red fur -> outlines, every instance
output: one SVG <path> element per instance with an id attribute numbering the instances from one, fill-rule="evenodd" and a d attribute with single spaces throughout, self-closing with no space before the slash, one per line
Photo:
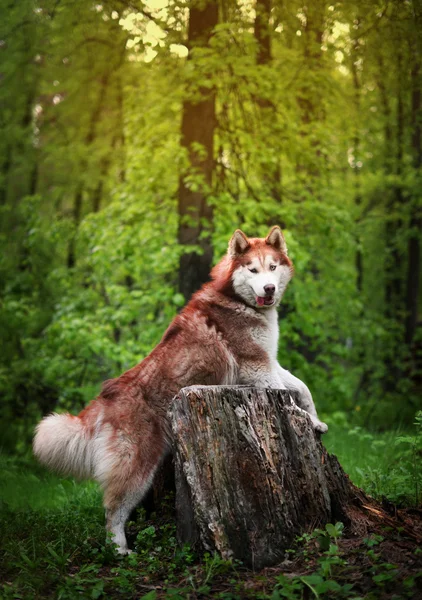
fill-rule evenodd
<path id="1" fill-rule="evenodd" d="M 233 289 L 232 278 L 234 270 L 249 263 L 254 256 L 270 253 L 281 264 L 291 266 L 291 260 L 277 248 L 269 245 L 265 239 L 251 238 L 244 252 L 233 256 L 226 255 L 211 271 L 211 281 L 203 286 L 170 325 L 159 344 L 142 362 L 118 377 L 104 382 L 100 395 L 75 418 L 83 448 L 72 464 L 80 460 L 80 473 L 85 473 L 88 464 L 92 470 L 91 475 L 102 483 L 105 491 L 104 502 L 109 512 L 109 526 L 113 531 L 113 523 L 120 506 L 135 502 L 145 492 L 160 461 L 170 446 L 171 435 L 167 414 L 172 399 L 182 387 L 197 384 L 209 385 L 227 383 L 237 383 L 241 364 L 268 365 L 269 357 L 261 346 L 257 344 L 251 332 L 267 325 L 257 309 L 248 308 Z M 34 445 L 41 460 L 52 466 L 63 464 L 75 440 L 67 436 L 63 427 L 56 445 L 45 437 L 51 434 L 51 425 L 48 429 L 41 422 Z M 58 456 L 46 457 L 46 452 L 55 452 Z"/>

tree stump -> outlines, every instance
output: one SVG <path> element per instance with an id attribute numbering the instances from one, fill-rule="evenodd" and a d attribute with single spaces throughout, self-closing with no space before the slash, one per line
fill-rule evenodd
<path id="1" fill-rule="evenodd" d="M 334 456 L 329 455 L 312 427 L 310 419 L 294 402 L 295 392 L 286 390 L 262 389 L 239 386 L 192 386 L 181 390 L 173 402 L 171 417 L 174 445 L 177 529 L 179 541 L 210 551 L 217 551 L 225 558 L 233 557 L 256 569 L 275 564 L 283 558 L 286 549 L 291 548 L 296 536 L 330 522 L 341 521 L 363 531 L 372 520 L 382 518 L 379 506 L 351 483 Z"/>

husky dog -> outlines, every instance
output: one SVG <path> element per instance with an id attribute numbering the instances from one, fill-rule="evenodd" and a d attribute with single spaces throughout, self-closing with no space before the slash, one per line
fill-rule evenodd
<path id="1" fill-rule="evenodd" d="M 266 238 L 249 238 L 240 230 L 235 231 L 230 241 L 227 254 L 211 271 L 211 281 L 203 286 L 170 325 L 157 347 L 139 364 L 117 378 L 104 382 L 100 395 L 77 416 L 66 414 L 50 414 L 37 426 L 33 451 L 40 461 L 50 468 L 82 478 L 94 478 L 103 488 L 108 530 L 122 555 L 129 552 L 125 536 L 124 525 L 131 511 L 142 499 L 151 485 L 158 466 L 171 448 L 171 433 L 167 413 L 173 398 L 182 387 L 193 385 L 227 385 L 244 384 L 257 387 L 293 389 L 299 392 L 299 407 L 308 413 L 316 431 L 324 433 L 328 426 L 319 420 L 310 391 L 303 382 L 281 367 L 277 361 L 278 333 L 277 306 L 294 272 L 282 232 L 278 226 L 272 228 Z"/>

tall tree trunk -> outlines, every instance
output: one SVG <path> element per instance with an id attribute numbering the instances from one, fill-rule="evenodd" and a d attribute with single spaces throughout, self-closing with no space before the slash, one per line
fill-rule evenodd
<path id="1" fill-rule="evenodd" d="M 387 206 L 387 218 L 385 230 L 385 242 L 387 259 L 385 273 L 385 317 L 390 320 L 393 330 L 403 327 L 403 316 L 405 305 L 403 257 L 399 242 L 400 237 L 403 233 L 403 221 L 400 216 L 404 203 L 402 178 L 405 136 L 403 56 L 400 49 L 397 53 L 396 71 L 397 75 L 395 125 L 395 149 L 392 155 L 392 159 L 389 163 L 389 170 L 395 175 L 397 179 Z M 383 386 L 385 393 L 400 394 L 400 383 L 404 375 L 403 348 L 404 336 L 399 334 L 392 338 L 385 355 L 385 371 Z"/>
<path id="2" fill-rule="evenodd" d="M 308 5 L 306 9 L 306 21 L 304 41 L 305 42 L 304 53 L 305 62 L 308 69 L 311 72 L 319 67 L 322 56 L 322 39 L 323 35 L 326 4 L 325 0 L 317 0 Z M 302 119 L 304 123 L 308 124 L 316 119 L 316 112 L 318 108 L 317 102 L 314 96 L 314 88 L 309 89 L 307 88 L 303 90 L 304 94 L 302 98 Z"/>
<path id="3" fill-rule="evenodd" d="M 408 264 L 406 282 L 406 309 L 405 340 L 406 344 L 410 346 L 414 337 L 418 320 L 418 305 L 421 265 L 420 254 L 421 219 L 420 210 L 417 206 L 412 206 L 412 212 L 410 222 L 410 233 L 408 243 Z M 420 173 L 422 166 L 421 119 L 422 119 L 421 102 L 421 80 L 420 63 L 418 62 L 415 66 L 412 72 L 412 82 L 413 86 L 412 95 L 412 126 L 413 134 L 412 138 L 413 160 L 413 165 L 416 171 Z"/>
<path id="4" fill-rule="evenodd" d="M 254 35 L 257 45 L 257 63 L 258 67 L 268 67 L 272 64 L 271 33 L 271 0 L 256 0 L 255 10 L 256 14 L 254 25 Z M 281 202 L 281 167 L 280 156 L 275 156 L 273 160 L 263 161 L 261 165 L 262 173 L 262 181 L 270 196 L 274 198 L 277 202 Z M 276 119 L 276 108 L 271 98 L 259 96 L 256 100 L 261 110 L 261 117 L 263 121 L 273 127 Z M 283 228 L 285 223 L 279 223 Z M 272 150 L 277 152 L 277 147 Z"/>
<path id="5" fill-rule="evenodd" d="M 400 315 L 404 307 L 403 278 L 403 260 L 398 245 L 398 240 L 402 223 L 401 218 L 396 218 L 387 220 L 386 235 L 386 243 L 390 258 L 386 276 L 386 316 L 391 319 L 400 319 Z M 403 204 L 403 192 L 401 178 L 403 170 L 404 136 L 404 110 L 403 87 L 402 73 L 403 63 L 400 50 L 397 55 L 397 69 L 398 75 L 396 125 L 396 140 L 395 171 L 398 181 L 395 186 L 392 201 L 389 207 L 389 212 L 399 213 Z"/>
<path id="6" fill-rule="evenodd" d="M 305 11 L 306 23 L 304 33 L 304 63 L 306 71 L 312 79 L 321 71 L 322 61 L 322 42 L 325 22 L 326 0 L 316 0 L 307 4 Z M 301 134 L 304 139 L 308 137 L 311 130 L 311 124 L 320 122 L 323 117 L 321 99 L 316 82 L 305 78 L 300 90 L 298 100 L 302 120 Z M 318 196 L 318 182 L 321 178 L 320 162 L 321 158 L 321 145 L 319 139 L 315 139 L 310 143 L 313 150 L 306 162 L 303 162 L 303 155 L 299 158 L 296 169 L 301 176 L 309 194 Z"/>
<path id="7" fill-rule="evenodd" d="M 107 90 L 111 77 L 120 69 L 124 62 L 125 56 L 126 38 L 124 38 L 116 48 L 119 52 L 116 63 L 111 65 L 101 78 L 96 102 L 92 111 L 87 131 L 84 140 L 84 145 L 88 148 L 93 144 L 97 137 L 97 127 L 101 117 L 107 98 Z M 69 242 L 67 260 L 68 269 L 74 267 L 76 263 L 75 246 L 76 231 L 79 225 L 82 216 L 84 184 L 81 179 L 77 184 L 73 203 L 72 213 L 75 230 Z M 121 129 L 118 127 L 119 132 L 114 138 L 110 148 L 109 155 L 103 158 L 99 166 L 99 180 L 96 188 L 91 196 L 91 206 L 95 212 L 99 210 L 103 186 L 103 179 L 108 169 L 114 145 L 117 141 L 117 137 L 120 137 L 123 144 L 123 123 L 121 123 Z M 118 90 L 117 103 L 118 119 L 122 117 L 122 106 L 123 100 L 122 95 L 121 82 L 119 78 L 118 83 L 119 86 Z M 80 171 L 83 177 L 87 168 L 87 160 L 81 160 Z"/>
<path id="8" fill-rule="evenodd" d="M 82 183 L 79 183 L 74 195 L 74 198 L 72 210 L 72 217 L 75 229 L 75 231 L 71 237 L 69 241 L 67 259 L 67 267 L 70 269 L 74 267 L 76 263 L 75 247 L 76 235 L 76 231 L 81 219 L 82 208 L 83 194 L 83 188 Z"/>
<path id="9" fill-rule="evenodd" d="M 391 152 L 393 133 L 391 125 L 392 121 L 392 113 L 389 100 L 389 93 L 385 84 L 386 76 L 386 67 L 381 54 L 377 58 L 379 72 L 379 76 L 377 80 L 377 86 L 379 91 L 384 123 L 384 145 L 385 149 L 384 162 L 384 171 L 386 175 L 391 173 L 392 165 L 393 162 Z"/>
<path id="10" fill-rule="evenodd" d="M 270 23 L 271 11 L 271 0 L 256 0 L 255 10 L 256 14 L 254 25 L 254 34 L 257 45 L 257 65 L 266 65 L 270 63 L 272 59 L 271 44 L 271 27 Z"/>
<path id="11" fill-rule="evenodd" d="M 125 163 L 124 156 L 125 144 L 124 125 L 123 102 L 123 89 L 121 75 L 117 75 L 115 85 L 117 86 L 116 101 L 116 113 L 115 132 L 110 145 L 108 153 L 102 157 L 99 167 L 99 175 L 97 184 L 91 195 L 91 204 L 92 212 L 96 213 L 100 211 L 104 188 L 104 183 L 114 157 L 118 152 L 117 166 L 118 180 L 122 184 L 125 180 Z"/>
<path id="12" fill-rule="evenodd" d="M 181 245 L 198 245 L 202 253 L 187 251 L 181 256 L 179 268 L 179 288 L 186 300 L 207 280 L 212 262 L 212 249 L 210 235 L 214 211 L 208 201 L 213 182 L 214 164 L 214 133 L 216 125 L 215 105 L 216 101 L 215 89 L 191 84 L 187 91 L 187 96 L 183 104 L 181 132 L 181 145 L 186 150 L 189 163 L 189 169 L 182 174 L 179 181 L 178 200 L 179 221 L 178 240 Z M 207 48 L 214 29 L 218 22 L 218 3 L 212 1 L 200 2 L 196 0 L 190 6 L 187 44 L 189 49 L 188 61 L 194 69 L 199 69 L 195 62 L 195 49 Z"/>
<path id="13" fill-rule="evenodd" d="M 408 265 L 406 281 L 406 308 L 405 341 L 407 345 L 411 347 L 415 334 L 418 322 L 418 307 L 421 263 L 420 250 L 420 242 L 422 223 L 421 211 L 415 203 L 412 207 L 412 212 L 410 222 L 410 234 L 408 242 Z M 422 71 L 421 65 L 422 59 L 422 0 L 414 0 L 413 4 L 416 41 L 414 56 L 414 65 L 412 71 L 412 108 L 411 113 L 412 135 L 413 167 L 420 177 L 422 166 Z"/>
<path id="14" fill-rule="evenodd" d="M 353 41 L 352 45 L 351 62 L 350 61 L 353 80 L 355 112 L 356 116 L 355 129 L 353 144 L 355 160 L 354 168 L 355 182 L 355 197 L 354 199 L 356 212 L 355 227 L 356 253 L 355 257 L 356 277 L 356 290 L 360 297 L 362 297 L 363 285 L 363 267 L 362 238 L 360 234 L 361 210 L 362 201 L 361 188 L 361 171 L 357 164 L 359 162 L 361 147 L 360 129 L 361 107 L 361 82 L 358 65 L 361 58 L 361 44 L 359 36 L 359 30 L 361 19 L 357 17 L 356 37 Z M 362 392 L 366 391 L 366 389 L 371 380 L 372 373 L 366 366 L 365 355 L 366 351 L 364 346 L 358 350 L 358 363 L 363 366 L 359 381 L 355 389 L 354 396 L 354 401 L 356 405 Z M 360 318 L 364 316 L 365 307 L 362 302 L 360 312 Z"/>
<path id="15" fill-rule="evenodd" d="M 116 141 L 120 152 L 120 164 L 118 178 L 121 183 L 126 180 L 125 157 L 125 140 L 124 117 L 124 109 L 123 88 L 123 84 L 121 74 L 117 79 L 118 93 L 117 91 L 118 120 L 118 131 L 119 129 L 118 138 Z"/>
<path id="16" fill-rule="evenodd" d="M 352 47 L 353 50 L 351 60 L 351 66 L 353 79 L 355 108 L 357 120 L 360 119 L 361 101 L 361 86 L 358 69 L 358 60 L 360 57 L 360 41 L 357 32 L 357 36 L 353 42 Z M 354 148 L 355 163 L 354 167 L 355 179 L 355 204 L 357 216 L 358 223 L 360 219 L 360 209 L 362 202 L 360 179 L 360 169 L 358 166 L 360 150 L 360 132 L 358 123 L 355 124 L 355 133 L 353 142 Z M 359 294 L 362 292 L 363 284 L 363 259 L 361 245 L 361 237 L 358 232 L 356 235 L 356 242 L 357 244 L 355 262 L 356 268 L 356 286 Z M 361 20 L 357 17 L 357 31 Z"/>
<path id="17" fill-rule="evenodd" d="M 11 169 L 11 146 L 8 144 L 6 147 L 5 158 L 2 164 L 1 170 L 0 197 L 0 206 L 3 206 L 7 204 L 8 195 L 8 191 L 9 173 Z"/>
<path id="18" fill-rule="evenodd" d="M 111 73 L 110 71 L 105 73 L 101 79 L 96 103 L 91 113 L 89 124 L 84 140 L 84 144 L 87 148 L 93 143 L 96 138 L 96 128 L 99 121 L 105 100 L 107 87 Z M 82 180 L 77 183 L 72 210 L 73 225 L 75 230 L 69 241 L 67 257 L 67 267 L 72 268 L 76 265 L 75 240 L 77 231 L 82 215 L 82 209 L 84 185 Z M 87 162 L 84 158 L 81 162 L 80 171 L 84 177 L 87 167 Z"/>
<path id="19" fill-rule="evenodd" d="M 393 145 L 393 131 L 392 127 L 393 117 L 389 94 L 385 82 L 387 78 L 387 69 L 381 54 L 379 54 L 377 58 L 379 73 L 377 81 L 384 122 L 384 145 L 385 149 L 383 169 L 386 176 L 391 175 L 393 171 L 395 159 L 392 149 Z M 389 274 L 390 272 L 392 258 L 391 241 L 394 235 L 394 231 L 391 223 L 387 220 L 385 226 L 385 246 L 386 258 L 384 267 L 385 277 L 384 299 L 385 303 L 385 315 L 388 316 L 389 312 L 389 305 L 391 301 L 391 283 Z M 387 219 L 392 210 L 393 200 L 389 199 L 386 208 Z"/>

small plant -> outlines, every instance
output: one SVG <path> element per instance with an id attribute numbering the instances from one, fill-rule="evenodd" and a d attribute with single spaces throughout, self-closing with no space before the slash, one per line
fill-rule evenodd
<path id="1" fill-rule="evenodd" d="M 338 522 L 334 525 L 330 523 L 326 524 L 325 528 L 323 529 L 316 528 L 312 533 L 305 533 L 300 536 L 296 537 L 296 542 L 305 544 L 305 549 L 311 540 L 316 540 L 321 550 L 328 550 L 331 542 L 336 540 L 342 536 L 344 529 L 344 523 Z"/>
<path id="2" fill-rule="evenodd" d="M 347 583 L 342 584 L 334 579 L 336 572 L 340 571 L 347 563 L 341 554 L 336 541 L 343 536 L 344 527 L 343 523 L 338 522 L 334 524 L 328 523 L 324 529 L 316 529 L 311 533 L 306 533 L 295 540 L 304 544 L 303 554 L 306 558 L 310 557 L 309 547 L 312 541 L 316 541 L 323 554 L 317 554 L 317 568 L 313 574 L 290 578 L 283 575 L 277 578 L 277 583 L 270 600 L 280 600 L 284 598 L 291 600 L 303 598 L 306 588 L 315 598 L 319 598 L 324 594 L 331 593 L 340 598 L 347 597 L 353 586 Z M 315 550 L 311 555 L 315 559 Z"/>
<path id="3" fill-rule="evenodd" d="M 231 571 L 235 571 L 237 566 L 241 565 L 240 561 L 236 561 L 228 559 L 224 559 L 216 552 L 212 554 L 206 553 L 204 555 L 204 566 L 205 572 L 204 585 L 209 584 L 216 575 L 225 574 Z"/>
<path id="4" fill-rule="evenodd" d="M 303 596 L 304 584 L 300 578 L 290 578 L 284 575 L 279 575 L 276 579 L 277 583 L 270 597 L 273 600 L 296 600 Z"/>
<path id="5" fill-rule="evenodd" d="M 422 463 L 422 411 L 418 411 L 415 416 L 415 421 L 416 431 L 414 435 L 403 435 L 396 438 L 395 445 L 405 445 L 405 449 L 402 449 L 401 456 L 407 460 L 409 467 L 409 469 L 405 476 L 406 483 L 410 483 L 411 488 L 413 489 L 414 501 L 415 506 L 419 505 L 422 499 L 421 493 Z"/>
<path id="6" fill-rule="evenodd" d="M 372 548 L 380 543 L 384 540 L 384 537 L 380 535 L 376 534 L 371 534 L 368 538 L 364 538 L 363 541 L 365 545 L 369 548 Z"/>

